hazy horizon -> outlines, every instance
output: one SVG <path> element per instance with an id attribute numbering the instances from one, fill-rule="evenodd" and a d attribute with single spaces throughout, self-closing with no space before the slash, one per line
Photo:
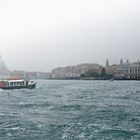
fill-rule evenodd
<path id="1" fill-rule="evenodd" d="M 6 0 L 0 2 L 0 16 L 1 20 L 0 25 L 0 53 L 2 57 L 9 69 L 32 71 L 44 71 L 48 72 L 57 67 L 60 66 L 76 65 L 82 63 L 97 63 L 105 66 L 106 59 L 109 59 L 110 64 L 119 63 L 121 57 L 125 62 L 128 58 L 131 62 L 139 60 L 140 56 L 139 54 L 140 50 L 140 0 L 105 0 L 70 0 L 72 1 L 64 0 L 54 0 L 50 1 L 44 0 L 26 0 L 22 1 L 18 0 Z"/>

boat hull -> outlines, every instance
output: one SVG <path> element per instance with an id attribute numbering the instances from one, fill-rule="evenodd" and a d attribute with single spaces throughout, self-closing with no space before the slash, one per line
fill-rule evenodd
<path id="1" fill-rule="evenodd" d="M 0 87 L 1 89 L 6 90 L 19 89 L 32 89 L 36 87 L 36 83 L 33 83 L 35 84 L 21 86 L 10 86 L 4 87 Z"/>

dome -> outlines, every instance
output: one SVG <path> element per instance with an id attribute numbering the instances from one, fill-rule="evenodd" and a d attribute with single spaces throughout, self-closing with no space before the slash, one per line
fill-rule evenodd
<path id="1" fill-rule="evenodd" d="M 0 75 L 6 74 L 8 71 L 7 67 L 6 67 L 5 63 L 2 58 L 0 54 Z"/>

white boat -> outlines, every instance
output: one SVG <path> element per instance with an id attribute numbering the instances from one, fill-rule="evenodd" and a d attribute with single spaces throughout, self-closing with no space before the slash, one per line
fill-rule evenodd
<path id="1" fill-rule="evenodd" d="M 25 88 L 32 89 L 36 87 L 36 82 L 30 80 L 18 79 L 6 79 L 4 80 L 0 80 L 0 88 L 4 90 L 19 89 Z"/>

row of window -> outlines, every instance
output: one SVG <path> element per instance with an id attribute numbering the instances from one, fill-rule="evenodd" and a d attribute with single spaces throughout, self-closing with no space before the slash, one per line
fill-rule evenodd
<path id="1" fill-rule="evenodd" d="M 132 73 L 138 73 L 136 74 L 140 73 L 140 69 L 130 69 L 129 72 Z"/>
<path id="2" fill-rule="evenodd" d="M 133 74 L 131 73 L 136 74 L 140 74 L 140 69 L 131 69 L 127 70 L 119 70 L 118 73 L 125 74 L 127 73 L 128 75 L 128 73 Z"/>
<path id="3" fill-rule="evenodd" d="M 1 81 L 0 84 L 6 85 L 9 86 L 23 86 L 24 85 L 24 81 L 14 82 Z"/>
<path id="4" fill-rule="evenodd" d="M 13 86 L 14 85 L 18 85 L 16 86 L 20 85 L 24 85 L 24 81 L 19 81 L 21 82 L 9 82 L 8 85 Z"/>
<path id="5" fill-rule="evenodd" d="M 131 74 L 129 78 L 132 79 L 140 79 L 140 76 L 133 76 Z"/>

